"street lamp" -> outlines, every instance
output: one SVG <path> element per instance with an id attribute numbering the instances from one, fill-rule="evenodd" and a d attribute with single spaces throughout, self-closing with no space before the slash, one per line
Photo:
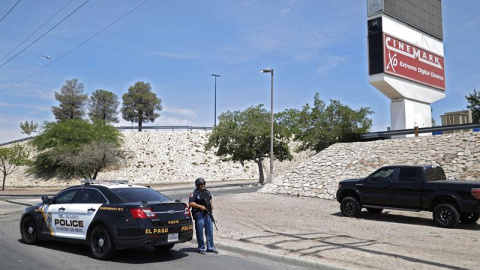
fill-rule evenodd
<path id="1" fill-rule="evenodd" d="M 266 69 L 264 69 L 259 72 L 266 73 L 271 73 L 271 109 L 270 114 L 271 126 L 270 145 L 270 174 L 268 175 L 267 182 L 271 183 L 273 180 L 273 162 L 274 158 L 273 149 L 274 140 L 273 125 L 274 122 L 273 117 L 273 82 L 274 70 L 270 68 Z"/>
<path id="2" fill-rule="evenodd" d="M 216 83 L 217 77 L 219 77 L 221 76 L 216 74 L 212 74 L 210 75 L 215 77 L 215 97 L 214 101 L 215 99 L 214 104 L 214 127 L 216 127 Z"/>

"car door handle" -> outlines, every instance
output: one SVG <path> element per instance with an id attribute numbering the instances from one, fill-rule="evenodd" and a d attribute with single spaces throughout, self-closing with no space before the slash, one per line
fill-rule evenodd
<path id="1" fill-rule="evenodd" d="M 61 207 L 60 209 L 59 207 L 59 211 L 65 211 L 65 208 Z"/>
<path id="2" fill-rule="evenodd" d="M 89 210 L 88 208 L 88 212 L 94 212 L 96 210 L 94 208 L 90 208 Z"/>

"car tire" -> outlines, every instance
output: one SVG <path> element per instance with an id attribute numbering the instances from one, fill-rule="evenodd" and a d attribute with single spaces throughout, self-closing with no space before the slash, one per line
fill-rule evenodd
<path id="1" fill-rule="evenodd" d="M 91 232 L 89 238 L 89 246 L 92 254 L 96 259 L 105 260 L 112 258 L 116 254 L 116 250 L 114 246 L 108 230 L 105 226 L 101 225 L 97 225 Z"/>
<path id="2" fill-rule="evenodd" d="M 433 219 L 438 226 L 446 228 L 454 228 L 459 222 L 460 215 L 459 214 L 458 210 L 452 204 L 446 203 L 442 203 L 435 207 L 433 213 Z"/>
<path id="3" fill-rule="evenodd" d="M 382 212 L 384 210 L 380 208 L 366 208 L 369 213 L 374 214 L 378 214 Z"/>
<path id="4" fill-rule="evenodd" d="M 461 213 L 460 217 L 460 221 L 463 223 L 471 224 L 475 223 L 479 220 L 480 216 L 480 214 L 476 213 Z"/>
<path id="5" fill-rule="evenodd" d="M 357 199 L 353 197 L 346 197 L 341 201 L 340 208 L 343 215 L 349 217 L 357 217 L 360 215 L 361 209 L 361 205 Z"/>
<path id="6" fill-rule="evenodd" d="M 21 236 L 24 243 L 31 245 L 37 244 L 39 240 L 38 237 L 37 227 L 34 220 L 32 216 L 26 216 L 21 222 L 20 228 L 21 232 Z"/>
<path id="7" fill-rule="evenodd" d="M 156 246 L 154 247 L 157 251 L 166 252 L 170 250 L 174 247 L 175 244 L 169 244 L 167 245 Z"/>

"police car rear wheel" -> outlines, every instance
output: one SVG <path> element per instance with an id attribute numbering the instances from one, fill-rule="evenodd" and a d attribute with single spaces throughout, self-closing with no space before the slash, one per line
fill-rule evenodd
<path id="1" fill-rule="evenodd" d="M 27 244 L 28 244 L 32 245 L 37 243 L 38 242 L 38 238 L 36 226 L 34 219 L 30 216 L 24 218 L 21 223 L 21 232 L 22 240 Z"/>
<path id="2" fill-rule="evenodd" d="M 174 244 L 170 244 L 168 245 L 157 246 L 153 247 L 158 251 L 162 251 L 165 252 L 171 250 L 174 246 Z"/>
<path id="3" fill-rule="evenodd" d="M 89 242 L 91 252 L 94 257 L 98 259 L 105 260 L 110 258 L 114 256 L 116 252 L 116 250 L 113 245 L 110 235 L 107 228 L 102 225 L 97 225 L 92 231 L 90 235 Z"/>

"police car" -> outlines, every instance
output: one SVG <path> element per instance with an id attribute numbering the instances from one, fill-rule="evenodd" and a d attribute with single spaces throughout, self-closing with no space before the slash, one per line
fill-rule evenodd
<path id="1" fill-rule="evenodd" d="M 43 196 L 42 203 L 26 208 L 22 214 L 20 224 L 21 238 L 27 244 L 35 244 L 43 240 L 58 240 L 85 244 L 89 246 L 93 257 L 104 260 L 113 257 L 117 250 L 130 248 L 153 247 L 162 251 L 168 251 L 177 243 L 191 241 L 193 234 L 193 228 L 190 210 L 186 203 L 172 200 L 159 192 L 147 187 L 135 185 L 130 185 L 124 181 L 104 181 L 100 182 L 86 181 L 81 185 L 67 188 L 51 198 Z"/>

